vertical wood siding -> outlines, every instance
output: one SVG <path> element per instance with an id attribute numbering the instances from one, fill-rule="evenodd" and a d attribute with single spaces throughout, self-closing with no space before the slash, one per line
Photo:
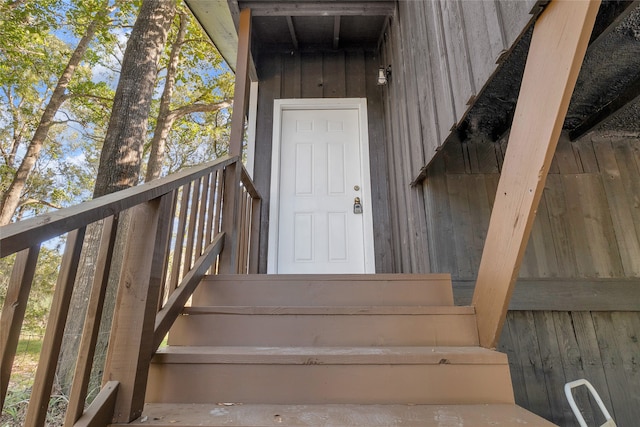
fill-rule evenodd
<path id="1" fill-rule="evenodd" d="M 379 62 L 376 56 L 362 51 L 290 54 L 261 52 L 261 60 L 258 66 L 260 83 L 259 90 L 256 141 L 255 182 L 263 198 L 261 222 L 260 257 L 260 272 L 266 272 L 270 196 L 272 136 L 273 128 L 273 103 L 275 99 L 306 98 L 367 98 L 369 144 L 372 202 L 374 229 L 374 241 L 376 261 L 376 271 L 381 273 L 394 271 L 391 247 L 389 207 L 389 194 L 385 139 L 381 93 L 376 83 L 376 74 Z"/>
<path id="2" fill-rule="evenodd" d="M 594 135 L 576 142 L 561 138 L 543 194 L 520 273 L 520 278 L 611 278 L 640 277 L 640 139 L 631 137 L 610 137 Z M 477 140 L 463 143 L 451 144 L 429 170 L 427 178 L 423 184 L 426 212 L 430 222 L 429 261 L 433 272 L 450 272 L 456 279 L 475 279 L 482 251 L 503 158 L 503 144 Z"/>
<path id="3" fill-rule="evenodd" d="M 513 45 L 532 19 L 531 11 L 536 1 L 493 1 L 399 1 L 397 13 L 383 37 L 380 66 L 391 66 L 391 77 L 388 85 L 383 87 L 384 101 L 385 137 L 389 178 L 390 223 L 394 265 L 397 272 L 416 273 L 438 270 L 439 266 L 430 266 L 429 248 L 433 246 L 435 234 L 447 232 L 429 226 L 433 220 L 425 211 L 425 197 L 422 186 L 412 187 L 411 184 L 425 165 L 429 164 L 457 124 L 461 122 L 478 94 L 498 67 L 497 62 L 501 55 Z M 467 239 L 477 241 L 484 237 L 472 230 L 474 224 L 466 223 L 458 225 L 471 234 L 459 233 L 464 237 L 439 253 L 444 253 L 448 263 L 459 263 L 468 276 L 476 273 L 471 267 L 475 260 L 460 256 Z M 461 197 L 465 184 L 462 180 L 456 184 L 450 181 L 448 191 Z M 482 158 L 475 158 L 477 167 L 486 167 Z"/>
<path id="4" fill-rule="evenodd" d="M 465 1 L 399 1 L 397 14 L 387 34 L 383 48 L 385 65 L 392 65 L 392 81 L 389 89 L 394 109 L 399 115 L 386 115 L 387 126 L 401 128 L 393 133 L 394 144 L 403 139 L 411 139 L 411 162 L 403 167 L 410 167 L 407 173 L 415 178 L 422 167 L 431 161 L 454 127 L 462 122 L 468 110 L 498 67 L 503 54 L 510 49 L 519 38 L 533 18 L 530 12 L 535 9 L 536 0 L 517 1 L 507 0 Z M 403 126 L 403 121 L 409 122 L 409 126 Z"/>
<path id="5" fill-rule="evenodd" d="M 592 135 L 571 143 L 564 135 L 560 140 L 546 184 L 520 274 L 521 278 L 533 279 L 542 278 L 570 278 L 575 285 L 576 279 L 621 278 L 640 278 L 640 140 L 636 137 Z M 566 382 L 585 377 L 596 387 L 619 426 L 636 425 L 640 414 L 640 407 L 634 403 L 640 400 L 640 311 L 606 312 L 572 311 L 568 306 L 566 311 L 510 311 L 502 334 L 499 349 L 508 354 L 517 403 L 561 426 L 577 426 L 564 396 L 563 387 Z M 477 139 L 461 143 L 451 144 L 431 166 L 423 186 L 428 223 L 430 264 L 434 272 L 451 272 L 454 279 L 475 280 L 506 145 Z M 593 416 L 599 411 L 583 392 L 579 392 L 576 399 L 587 408 L 588 425 L 600 425 L 605 421 Z"/>
<path id="6" fill-rule="evenodd" d="M 563 387 L 566 382 L 585 378 L 593 384 L 618 426 L 636 426 L 640 415 L 640 371 L 638 359 L 640 352 L 640 312 L 590 312 L 510 311 L 508 315 L 498 349 L 508 354 L 516 403 L 549 420 L 560 426 L 578 426 L 565 398 Z M 575 394 L 577 402 L 584 410 L 585 419 L 588 425 L 601 425 L 605 421 L 595 403 L 589 399 L 585 390 L 578 390 Z"/>

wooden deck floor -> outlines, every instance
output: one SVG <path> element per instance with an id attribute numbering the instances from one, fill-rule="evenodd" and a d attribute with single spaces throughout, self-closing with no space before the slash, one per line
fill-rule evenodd
<path id="1" fill-rule="evenodd" d="M 549 427 L 553 424 L 515 405 L 505 404 L 481 405 L 281 405 L 241 405 L 219 403 L 206 405 L 190 404 L 183 405 L 169 404 L 147 404 L 143 416 L 131 425 L 190 427 L 195 426 L 252 426 L 256 427 L 277 426 L 300 427 L 304 426 L 345 427 L 379 426 L 392 427 L 490 427 L 504 427 L 517 425 L 523 427 Z"/>

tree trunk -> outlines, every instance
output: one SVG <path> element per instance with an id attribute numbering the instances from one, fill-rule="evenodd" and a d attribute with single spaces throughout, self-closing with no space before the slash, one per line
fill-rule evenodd
<path id="1" fill-rule="evenodd" d="M 97 197 L 136 185 L 138 182 L 150 108 L 155 86 L 158 60 L 162 52 L 175 11 L 175 0 L 144 0 L 124 54 L 121 73 L 115 96 L 111 115 L 100 159 L 94 194 Z"/>
<path id="2" fill-rule="evenodd" d="M 141 166 L 142 151 L 145 139 L 150 108 L 156 81 L 158 61 L 162 52 L 175 11 L 175 0 L 143 0 L 123 57 L 122 67 L 100 160 L 94 191 L 94 198 L 133 186 L 138 183 Z M 79 264 L 80 268 L 73 295 L 71 309 L 74 314 L 69 320 L 65 330 L 65 340 L 59 360 L 58 375 L 63 391 L 68 391 L 72 379 L 75 362 L 79 340 L 83 325 L 86 306 L 90 293 L 96 254 L 99 241 L 86 244 Z M 118 232 L 109 278 L 109 282 L 95 355 L 90 390 L 99 385 L 108 343 L 108 334 L 112 318 L 124 244 L 128 230 L 128 216 L 126 211 L 119 219 Z M 88 235 L 92 238 L 99 234 L 91 225 Z"/>
<path id="3" fill-rule="evenodd" d="M 179 16 L 180 23 L 178 33 L 174 42 L 171 50 L 163 92 L 161 97 L 159 111 L 156 125 L 151 143 L 150 155 L 147 167 L 145 181 L 148 182 L 158 178 L 160 176 L 165 152 L 166 140 L 173 124 L 174 120 L 170 120 L 170 105 L 175 86 L 177 72 L 180 59 L 180 52 L 185 38 L 188 25 L 188 18 L 185 12 L 180 11 Z"/>
<path id="4" fill-rule="evenodd" d="M 90 23 L 68 62 L 53 92 L 30 142 L 25 155 L 0 203 L 0 226 L 8 224 L 14 215 L 19 204 L 22 193 L 26 185 L 27 180 L 39 157 L 41 149 L 47 137 L 57 112 L 67 98 L 65 93 L 73 76 L 98 28 L 109 11 L 108 1 L 105 1 L 93 21 Z"/>

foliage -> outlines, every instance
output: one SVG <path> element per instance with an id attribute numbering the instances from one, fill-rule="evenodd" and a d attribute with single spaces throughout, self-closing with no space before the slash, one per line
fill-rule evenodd
<path id="1" fill-rule="evenodd" d="M 94 186 L 97 166 L 108 120 L 124 47 L 141 1 L 107 0 L 16 0 L 3 2 L 0 9 L 0 197 L 5 193 L 15 174 L 48 100 L 74 47 L 88 25 L 105 3 L 109 4 L 111 11 L 103 20 L 68 88 L 67 99 L 56 116 L 56 123 L 50 132 L 22 193 L 13 221 L 88 199 Z M 197 23 L 181 4 L 182 12 L 189 17 L 186 39 L 180 49 L 180 62 L 171 106 L 172 112 L 193 104 L 213 104 L 230 99 L 233 91 L 233 77 Z M 164 174 L 214 158 L 224 152 L 227 145 L 229 112 L 197 112 L 178 116 L 166 140 L 167 148 L 163 170 Z M 165 82 L 168 58 L 173 45 L 168 42 L 158 72 L 157 85 L 160 89 Z M 156 98 L 149 124 L 149 142 L 154 131 L 159 102 Z M 172 29 L 169 40 L 176 40 L 177 22 Z"/>
<path id="2" fill-rule="evenodd" d="M 69 60 L 77 35 L 86 30 L 89 21 L 98 16 L 108 1 L 104 0 L 78 1 L 49 0 L 45 1 L 25 0 L 20 2 L 4 3 L 2 7 L 3 19 L 0 23 L 0 122 L 0 176 L 2 180 L 0 194 L 4 195 L 17 173 L 59 79 Z M 80 142 L 83 135 L 73 131 L 72 124 L 79 124 L 81 129 L 102 127 L 108 117 L 108 103 L 113 94 L 104 83 L 94 82 L 93 69 L 99 62 L 108 40 L 107 22 L 101 22 L 95 38 L 103 42 L 89 47 L 80 66 L 73 74 L 63 100 L 63 108 L 57 110 L 53 127 L 49 129 L 40 151 L 35 154 L 35 163 L 29 168 L 26 184 L 21 190 L 19 203 L 12 208 L 17 221 L 26 213 L 33 215 L 49 209 L 73 203 L 86 192 L 83 186 L 91 182 L 91 170 L 75 167 L 72 175 L 64 163 L 65 156 L 77 149 L 72 145 L 81 143 L 83 148 L 89 148 L 93 145 Z M 91 126 L 81 118 L 91 116 Z M 67 179 L 73 175 L 78 179 Z M 66 103 L 70 98 L 74 102 Z"/>
<path id="3" fill-rule="evenodd" d="M 34 340 L 21 340 L 19 344 L 16 359 L 3 409 L 0 415 L 0 427 L 23 427 L 31 392 L 31 387 L 33 380 L 33 373 L 38 361 L 39 353 L 42 345 L 42 341 Z M 53 426 L 59 426 L 63 425 L 66 407 L 68 403 L 68 398 L 56 390 L 51 397 L 49 403 L 46 420 L 46 425 Z"/>
<path id="4" fill-rule="evenodd" d="M 51 248 L 43 246 L 40 251 L 36 270 L 25 317 L 22 334 L 37 336 L 43 336 L 59 269 L 59 265 L 61 260 L 61 256 L 58 247 Z M 14 260 L 15 255 L 0 259 L 0 306 L 3 306 L 6 296 Z"/>
<path id="5" fill-rule="evenodd" d="M 170 102 L 170 111 L 178 116 L 173 125 L 166 141 L 166 153 L 163 170 L 163 174 L 169 174 L 184 168 L 217 158 L 227 153 L 230 123 L 230 112 L 228 107 L 224 107 L 217 111 L 195 111 L 188 114 L 179 113 L 191 106 L 205 106 L 227 103 L 232 99 L 234 86 L 234 76 L 223 61 L 222 57 L 213 46 L 198 24 L 182 5 L 169 35 L 169 41 L 165 48 L 165 53 L 161 60 L 158 76 L 158 87 L 167 85 L 170 58 L 172 50 L 176 48 L 179 19 L 187 19 L 187 27 L 184 41 L 178 46 L 179 54 L 179 66 L 174 77 L 175 81 Z M 160 99 L 154 102 L 149 128 L 150 134 L 158 130 L 156 126 L 160 112 Z M 145 147 L 145 154 L 150 150 L 151 137 Z"/>

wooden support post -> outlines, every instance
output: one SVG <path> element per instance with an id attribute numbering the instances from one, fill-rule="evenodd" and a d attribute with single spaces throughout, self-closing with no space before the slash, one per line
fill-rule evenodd
<path id="1" fill-rule="evenodd" d="M 251 39 L 251 9 L 243 9 L 240 13 L 239 24 L 238 45 L 235 86 L 230 138 L 229 155 L 234 156 L 241 155 L 242 149 L 242 142 L 244 134 L 244 125 L 248 103 L 249 89 L 250 85 L 248 72 L 251 55 L 250 52 L 251 47 L 250 43 Z"/>
<path id="2" fill-rule="evenodd" d="M 166 292 L 169 294 L 175 290 L 181 278 L 180 273 L 180 268 L 182 260 L 184 239 L 185 239 L 186 226 L 188 209 L 189 197 L 192 184 L 191 182 L 182 187 L 182 195 L 180 203 L 180 211 L 179 220 L 177 228 L 176 239 L 169 288 Z"/>
<path id="3" fill-rule="evenodd" d="M 114 414 L 114 422 L 129 422 L 141 415 L 143 407 L 149 364 L 152 356 L 154 327 L 159 295 L 158 282 L 151 280 L 152 265 L 157 256 L 154 249 L 158 233 L 158 221 L 161 204 L 159 198 L 132 208 L 132 217 L 123 259 L 124 261 L 121 271 L 114 315 L 103 381 L 120 381 Z"/>
<path id="4" fill-rule="evenodd" d="M 225 274 L 237 274 L 238 245 L 238 233 L 240 202 L 241 193 L 240 184 L 241 173 L 242 167 L 239 160 L 235 163 L 230 165 L 225 168 L 222 212 L 222 230 L 225 234 L 225 241 L 223 250 L 220 256 L 219 272 Z"/>
<path id="5" fill-rule="evenodd" d="M 39 245 L 23 250 L 17 254 L 0 318 L 0 410 L 4 405 L 4 400 L 8 389 L 8 385 L 26 309 L 27 302 L 34 276 L 40 249 Z"/>
<path id="6" fill-rule="evenodd" d="M 249 92 L 249 78 L 248 73 L 251 55 L 250 51 L 251 29 L 251 9 L 245 9 L 240 12 L 239 22 L 238 47 L 235 88 L 230 138 L 229 155 L 234 156 L 239 156 L 238 162 L 227 167 L 225 171 L 225 177 L 224 200 L 222 218 L 222 229 L 225 233 L 226 239 L 220 261 L 220 272 L 233 274 L 237 273 L 238 241 L 238 220 L 240 205 L 240 190 L 239 186 L 242 167 L 241 164 L 242 144 L 244 133 L 244 126 Z"/>
<path id="7" fill-rule="evenodd" d="M 479 270 L 473 301 L 477 314 L 480 344 L 488 348 L 494 348 L 500 336 L 510 298 L 524 253 L 551 162 L 599 7 L 601 0 L 553 0 L 536 21 L 511 131 L 503 169 L 499 183 Z"/>
<path id="8" fill-rule="evenodd" d="M 115 243 L 117 230 L 117 218 L 111 216 L 104 220 L 102 233 L 94 277 L 82 335 L 78 355 L 65 422 L 65 427 L 72 427 L 83 414 L 91 372 L 104 304 Z"/>
<path id="9" fill-rule="evenodd" d="M 116 381 L 111 381 L 104 385 L 99 393 L 84 413 L 72 427 L 100 427 L 111 424 L 110 423 L 114 410 L 119 383 Z"/>
<path id="10" fill-rule="evenodd" d="M 253 198 L 251 204 L 252 204 L 251 213 L 252 214 L 251 221 L 250 241 L 249 266 L 249 274 L 257 274 L 258 272 L 259 243 L 260 231 L 261 203 L 261 199 L 257 198 Z"/>
<path id="11" fill-rule="evenodd" d="M 65 250 L 57 280 L 44 339 L 25 420 L 25 426 L 44 426 L 55 375 L 67 317 L 81 253 L 86 226 L 68 233 L 66 243 Z"/>

